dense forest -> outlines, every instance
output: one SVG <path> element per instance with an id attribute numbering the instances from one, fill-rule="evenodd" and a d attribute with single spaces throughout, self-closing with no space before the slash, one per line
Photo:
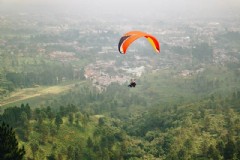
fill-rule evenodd
<path id="1" fill-rule="evenodd" d="M 23 104 L 18 107 L 14 107 L 6 109 L 0 119 L 14 127 L 19 139 L 25 146 L 27 154 L 24 158 L 39 159 L 102 159 L 202 159 L 240 159 L 240 141 L 239 137 L 240 129 L 240 114 L 239 116 L 240 90 L 223 99 L 218 97 L 212 96 L 197 102 L 181 105 L 163 107 L 156 105 L 152 106 L 146 110 L 142 110 L 138 112 L 125 112 L 115 111 L 117 106 L 115 104 L 110 115 L 96 115 L 79 106 L 71 104 L 67 106 L 61 106 L 56 111 L 51 107 L 31 109 L 29 104 Z M 103 106 L 99 106 L 98 110 L 102 110 Z M 92 112 L 98 112 L 96 107 Z M 131 105 L 137 105 L 136 102 Z"/>
<path id="2" fill-rule="evenodd" d="M 20 145 L 24 145 L 26 150 L 25 159 L 71 159 L 75 160 L 82 159 L 102 159 L 106 160 L 125 159 L 197 159 L 201 160 L 208 159 L 226 159 L 231 160 L 240 158 L 240 141 L 239 137 L 240 129 L 240 115 L 239 111 L 240 97 L 240 91 L 238 87 L 239 81 L 239 72 L 233 69 L 239 67 L 230 65 L 227 67 L 219 67 L 221 68 L 210 67 L 205 71 L 188 79 L 176 78 L 172 71 L 149 74 L 144 76 L 139 80 L 138 87 L 133 89 L 117 84 L 113 84 L 108 87 L 106 91 L 99 93 L 94 87 L 86 86 L 77 86 L 69 92 L 58 96 L 54 100 L 46 102 L 44 106 L 38 107 L 34 107 L 27 103 L 22 105 L 8 108 L 4 110 L 0 118 L 15 129 Z M 217 71 L 221 71 L 224 74 L 219 75 Z M 172 86 L 167 88 L 161 84 Z M 181 91 L 186 94 L 176 94 Z"/>

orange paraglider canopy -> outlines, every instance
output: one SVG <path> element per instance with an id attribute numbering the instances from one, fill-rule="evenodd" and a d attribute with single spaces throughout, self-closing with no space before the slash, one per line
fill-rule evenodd
<path id="1" fill-rule="evenodd" d="M 147 39 L 153 47 L 156 52 L 159 53 L 160 51 L 160 45 L 157 39 L 153 36 L 147 33 L 140 31 L 132 31 L 125 33 L 121 38 L 118 45 L 118 49 L 120 53 L 125 54 L 126 54 L 127 49 L 132 43 L 133 42 L 139 38 L 143 37 L 147 38 Z"/>

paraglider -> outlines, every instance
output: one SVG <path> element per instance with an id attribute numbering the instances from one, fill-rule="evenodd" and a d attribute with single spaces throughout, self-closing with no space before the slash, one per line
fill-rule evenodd
<path id="1" fill-rule="evenodd" d="M 156 52 L 159 53 L 160 51 L 160 45 L 157 39 L 153 36 L 147 33 L 140 31 L 132 31 L 125 33 L 120 39 L 118 46 L 118 49 L 121 54 L 126 54 L 126 52 L 129 46 L 136 40 L 143 37 L 147 38 L 147 39 L 150 43 Z"/>
<path id="2" fill-rule="evenodd" d="M 145 37 L 150 43 L 155 51 L 158 53 L 160 52 L 160 45 L 157 39 L 153 35 L 140 31 L 131 31 L 126 33 L 120 38 L 118 46 L 118 49 L 121 54 L 126 54 L 126 52 L 129 46 L 136 40 L 140 38 Z M 131 88 L 136 86 L 136 81 L 132 79 L 128 87 L 132 87 Z"/>
<path id="3" fill-rule="evenodd" d="M 128 87 L 135 87 L 136 85 L 135 79 L 134 81 L 132 78 L 130 85 L 129 83 Z"/>

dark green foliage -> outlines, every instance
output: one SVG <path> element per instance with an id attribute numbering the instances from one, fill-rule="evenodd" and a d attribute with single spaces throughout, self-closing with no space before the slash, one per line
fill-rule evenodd
<path id="1" fill-rule="evenodd" d="M 237 159 L 240 159 L 240 139 L 238 137 L 238 141 L 236 143 L 237 154 L 236 155 Z"/>
<path id="2" fill-rule="evenodd" d="M 27 123 L 27 119 L 28 121 L 31 117 L 31 111 L 29 106 L 27 103 L 26 105 L 22 104 L 21 107 L 15 107 L 17 106 L 10 108 L 8 108 L 4 110 L 4 114 L 0 116 L 0 119 L 14 127 L 23 125 L 24 126 L 26 127 Z"/>
<path id="3" fill-rule="evenodd" d="M 18 142 L 15 136 L 15 134 L 12 128 L 11 128 L 3 122 L 2 123 L 0 127 L 0 159 L 3 160 L 22 160 L 24 155 L 25 155 L 25 150 L 23 145 L 23 147 L 19 149 L 18 146 Z"/>
<path id="4" fill-rule="evenodd" d="M 173 142 L 174 141 L 173 136 L 169 135 L 165 136 L 163 141 L 162 148 L 165 153 L 168 153 L 170 151 L 171 145 Z"/>
<path id="5" fill-rule="evenodd" d="M 234 91 L 231 95 L 224 97 L 212 94 L 205 98 L 193 103 L 163 106 L 155 104 L 149 108 L 137 109 L 139 112 L 129 111 L 132 108 L 122 107 L 120 98 L 111 102 L 117 108 L 110 110 L 112 114 L 108 115 L 95 115 L 94 110 L 96 106 L 93 103 L 86 108 L 81 106 L 73 105 L 62 105 L 59 110 L 53 111 L 51 107 L 34 109 L 34 111 L 22 111 L 23 107 L 12 107 L 22 113 L 17 118 L 22 122 L 22 127 L 16 127 L 20 138 L 24 141 L 24 135 L 28 135 L 24 132 L 28 127 L 25 126 L 31 125 L 29 120 L 33 120 L 35 125 L 32 125 L 33 132 L 35 132 L 37 141 L 31 140 L 30 145 L 32 152 L 31 157 L 37 158 L 44 147 L 50 144 L 54 144 L 52 151 L 44 156 L 50 159 L 56 159 L 62 156 L 71 159 L 127 159 L 143 159 L 147 157 L 149 159 L 195 159 L 205 160 L 210 159 L 228 159 L 230 160 L 238 158 L 240 154 L 239 149 L 239 132 L 240 120 L 236 105 L 239 104 L 238 91 Z M 62 144 L 63 150 L 58 149 L 59 140 L 55 137 L 70 137 L 69 144 Z M 101 100 L 98 96 L 91 93 L 93 102 L 98 104 Z M 85 135 L 83 139 L 79 140 L 74 139 L 76 133 Z M 4 111 L 3 116 L 7 113 L 14 116 L 10 108 Z M 52 115 L 54 111 L 56 115 L 53 124 Z M 32 114 L 30 119 L 28 119 L 27 112 Z M 132 101 L 134 105 L 140 103 Z M 122 113 L 122 109 L 129 112 Z M 62 132 L 68 133 L 62 136 Z M 132 98 L 130 94 L 127 98 Z M 103 101 L 107 101 L 106 96 Z M 108 98 L 112 99 L 110 94 Z M 99 105 L 98 107 L 107 107 Z M 65 129 L 70 131 L 65 132 Z"/>
<path id="6" fill-rule="evenodd" d="M 100 117 L 102 118 L 99 118 L 98 122 L 99 126 L 103 126 L 105 122 L 104 119 L 105 118 Z"/>
<path id="7" fill-rule="evenodd" d="M 221 156 L 223 156 L 225 145 L 223 141 L 221 140 L 219 140 L 216 146 L 216 149 L 220 152 Z"/>
<path id="8" fill-rule="evenodd" d="M 62 118 L 60 114 L 57 114 L 55 119 L 55 123 L 57 127 L 58 130 L 60 127 L 60 126 L 63 122 Z"/>
<path id="9" fill-rule="evenodd" d="M 210 146 L 207 153 L 207 157 L 210 159 L 216 160 L 220 160 L 221 158 L 219 150 L 218 150 L 212 145 L 210 145 Z"/>
<path id="10" fill-rule="evenodd" d="M 85 159 L 86 157 L 83 153 L 86 153 L 78 146 L 68 146 L 67 151 L 67 158 L 70 160 L 74 160 Z M 87 157 L 90 157 L 92 155 L 88 154 Z"/>
<path id="11" fill-rule="evenodd" d="M 49 130 L 51 137 L 52 135 L 52 140 L 53 138 L 57 133 L 57 127 L 54 125 L 50 125 L 50 132 Z"/>
<path id="12" fill-rule="evenodd" d="M 56 158 L 54 154 L 50 154 L 52 155 L 47 156 L 47 160 L 56 160 Z"/>
<path id="13" fill-rule="evenodd" d="M 178 153 L 177 157 L 175 157 L 176 159 L 183 160 L 187 159 L 187 152 L 186 154 L 187 150 L 185 149 L 180 149 L 180 151 Z"/>
<path id="14" fill-rule="evenodd" d="M 73 124 L 74 118 L 73 113 L 70 113 L 68 117 L 68 120 L 71 125 Z"/>
<path id="15" fill-rule="evenodd" d="M 87 143 L 87 147 L 89 148 L 93 148 L 94 145 L 92 139 L 89 137 L 88 136 Z"/>
<path id="16" fill-rule="evenodd" d="M 231 139 L 229 139 L 225 147 L 224 151 L 224 155 L 223 155 L 225 160 L 232 160 L 234 158 L 234 154 L 236 154 L 236 146 L 233 140 Z"/>
<path id="17" fill-rule="evenodd" d="M 48 117 L 50 120 L 51 121 L 55 118 L 55 114 L 52 110 L 50 106 L 49 105 L 46 109 L 46 113 Z"/>

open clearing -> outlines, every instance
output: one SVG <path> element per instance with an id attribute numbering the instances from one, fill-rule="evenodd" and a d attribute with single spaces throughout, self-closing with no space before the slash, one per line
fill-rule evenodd
<path id="1" fill-rule="evenodd" d="M 2 106 L 13 103 L 20 101 L 25 100 L 32 98 L 49 95 L 55 95 L 68 91 L 73 88 L 74 88 L 75 84 L 76 83 L 72 84 L 60 85 L 47 87 L 45 86 L 41 86 L 33 88 L 28 88 L 22 89 L 15 91 L 12 93 L 7 97 L 2 100 L 1 99 L 0 106 Z"/>

